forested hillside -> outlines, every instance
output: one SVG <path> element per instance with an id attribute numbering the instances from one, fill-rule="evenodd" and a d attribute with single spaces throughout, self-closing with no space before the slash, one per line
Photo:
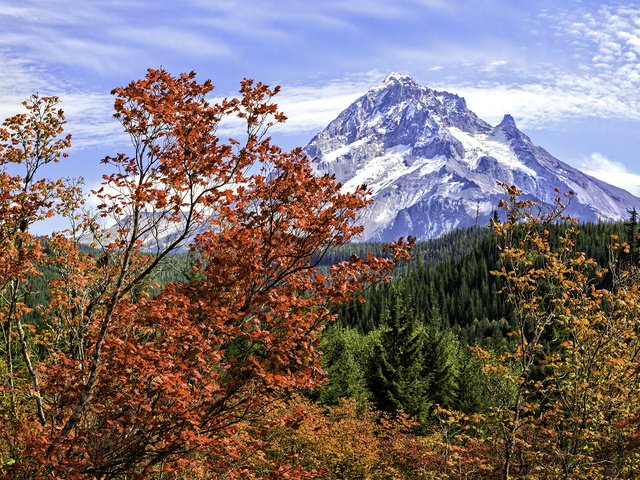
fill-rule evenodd
<path id="1" fill-rule="evenodd" d="M 358 399 L 371 398 L 383 410 L 409 409 L 415 413 L 417 403 L 428 409 L 433 403 L 469 412 L 480 411 L 487 406 L 488 401 L 479 385 L 480 366 L 466 350 L 467 346 L 480 345 L 500 353 L 509 347 L 508 334 L 514 329 L 516 321 L 514 307 L 501 290 L 504 284 L 499 277 L 491 273 L 501 268 L 501 257 L 497 240 L 491 227 L 455 230 L 435 241 L 419 243 L 414 247 L 412 260 L 399 266 L 396 278 L 390 283 L 377 284 L 364 293 L 364 302 L 354 300 L 340 310 L 338 322 L 323 334 L 324 363 L 329 373 L 329 381 L 320 388 L 320 400 L 330 402 L 347 395 Z M 586 252 L 600 265 L 609 265 L 612 235 L 632 242 L 637 234 L 637 227 L 634 222 L 580 224 L 575 249 Z M 413 407 L 402 406 L 392 399 L 393 407 L 384 404 L 390 378 L 396 372 L 399 376 L 394 382 L 410 383 L 421 398 L 412 400 Z M 568 227 L 562 224 L 549 224 L 549 243 L 557 246 Z M 342 246 L 341 252 L 345 258 L 362 250 L 366 251 L 367 244 Z M 590 278 L 595 286 L 611 288 L 611 275 Z M 637 251 L 637 247 L 630 247 L 630 252 L 615 260 L 622 263 L 633 261 L 631 251 Z M 416 378 L 398 380 L 404 375 L 405 368 L 411 370 Z M 401 353 L 406 356 L 393 360 L 386 357 Z"/>
<path id="2" fill-rule="evenodd" d="M 512 203 L 503 222 L 495 221 L 493 227 L 456 231 L 434 243 L 419 244 L 412 261 L 400 267 L 404 273 L 388 284 L 378 284 L 365 293 L 366 302 L 354 301 L 341 310 L 339 322 L 323 334 L 324 364 L 329 380 L 311 397 L 326 405 L 340 405 L 345 397 L 391 415 L 406 414 L 416 422 L 413 428 L 418 437 L 429 438 L 436 452 L 448 452 L 439 467 L 432 464 L 423 471 L 439 471 L 443 478 L 588 478 L 593 474 L 631 478 L 638 474 L 635 454 L 614 455 L 602 445 L 624 445 L 624 423 L 614 424 L 613 404 L 624 410 L 634 403 L 624 396 L 636 391 L 634 357 L 638 350 L 636 296 L 638 226 L 635 210 L 626 223 L 579 224 L 555 212 L 534 216 L 531 203 L 517 199 L 517 190 L 510 189 Z M 450 244 L 465 245 L 461 251 L 426 266 L 419 254 Z M 536 457 L 549 459 L 547 463 L 537 463 Z M 438 455 L 428 448 L 422 455 Z"/>
<path id="3" fill-rule="evenodd" d="M 438 239 L 416 244 L 412 252 L 412 259 L 396 268 L 396 274 L 400 280 L 389 284 L 377 284 L 364 294 L 365 303 L 354 301 L 344 307 L 340 312 L 340 323 L 345 326 L 354 327 L 365 333 L 378 326 L 394 295 L 398 295 L 413 308 L 416 316 L 422 321 L 428 323 L 435 320 L 453 329 L 471 343 L 482 342 L 485 338 L 507 334 L 512 318 L 512 310 L 499 293 L 501 287 L 500 280 L 490 273 L 499 266 L 499 249 L 490 227 L 476 227 L 456 230 Z M 632 238 L 636 228 L 624 222 L 613 223 L 601 222 L 580 224 L 580 234 L 576 240 L 576 249 L 583 252 L 603 267 L 609 266 L 611 235 L 615 235 L 627 242 Z M 331 257 L 336 260 L 348 258 L 350 254 L 371 250 L 376 251 L 377 244 L 351 244 L 340 248 L 341 256 Z M 549 228 L 550 242 L 557 244 L 559 237 L 567 227 L 553 223 Z M 598 280 L 599 286 L 610 287 L 610 276 Z"/>

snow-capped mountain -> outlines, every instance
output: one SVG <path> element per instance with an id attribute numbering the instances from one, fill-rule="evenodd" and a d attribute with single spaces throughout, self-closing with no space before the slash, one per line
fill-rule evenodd
<path id="1" fill-rule="evenodd" d="M 391 240 L 401 236 L 413 235 L 421 239 L 433 238 L 458 227 L 487 224 L 503 193 L 496 181 L 508 182 L 521 188 L 527 197 L 546 204 L 551 203 L 557 187 L 563 192 L 574 191 L 575 195 L 568 210 L 571 215 L 583 221 L 626 219 L 628 208 L 640 209 L 640 199 L 623 190 L 587 175 L 554 157 L 542 148 L 535 146 L 527 136 L 518 129 L 513 118 L 509 114 L 495 127 L 479 118 L 467 108 L 465 99 L 451 93 L 436 91 L 420 85 L 409 76 L 392 73 L 385 80 L 354 102 L 310 142 L 305 149 L 308 155 L 317 159 L 316 167 L 319 173 L 333 173 L 346 191 L 364 183 L 371 189 L 374 202 L 359 221 L 365 228 L 362 240 Z"/>

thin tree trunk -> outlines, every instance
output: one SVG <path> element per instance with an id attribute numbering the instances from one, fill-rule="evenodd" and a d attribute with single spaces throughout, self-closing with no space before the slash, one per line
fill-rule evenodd
<path id="1" fill-rule="evenodd" d="M 10 405 L 12 414 L 14 418 L 17 416 L 14 385 L 14 378 L 13 359 L 11 339 L 12 335 L 12 323 L 10 319 L 3 323 L 2 328 L 6 351 L 5 354 L 8 371 L 8 382 L 10 393 Z"/>

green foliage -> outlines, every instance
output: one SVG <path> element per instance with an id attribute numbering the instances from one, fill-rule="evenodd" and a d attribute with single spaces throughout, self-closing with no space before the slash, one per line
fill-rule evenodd
<path id="1" fill-rule="evenodd" d="M 368 359 L 371 354 L 372 343 L 376 340 L 376 334 L 363 335 L 353 329 L 337 326 L 327 330 L 322 338 L 321 347 L 323 354 L 323 366 L 327 373 L 329 379 L 317 390 L 318 400 L 323 404 L 337 405 L 341 398 L 348 397 L 357 399 L 360 405 L 369 395 L 366 385 L 365 370 Z"/>
<path id="2" fill-rule="evenodd" d="M 453 404 L 453 408 L 465 413 L 474 413 L 479 412 L 484 413 L 491 404 L 493 400 L 488 394 L 485 385 L 483 369 L 482 363 L 466 349 L 463 349 L 458 356 L 458 366 L 457 387 Z"/>
<path id="3" fill-rule="evenodd" d="M 481 409 L 483 398 L 478 388 L 481 384 L 480 380 L 471 378 L 472 374 L 480 374 L 479 367 L 475 364 L 452 330 L 444 326 L 437 317 L 426 324 L 418 320 L 411 307 L 411 300 L 402 298 L 402 281 L 393 286 L 393 295 L 385 309 L 379 326 L 367 334 L 336 324 L 324 333 L 321 345 L 324 355 L 324 367 L 328 374 L 328 381 L 319 389 L 318 398 L 323 404 L 336 404 L 341 397 L 351 397 L 359 400 L 370 399 L 379 410 L 394 413 L 402 411 L 426 421 L 431 405 L 437 404 L 449 407 L 459 405 L 468 410 Z M 462 373 L 469 378 L 462 378 Z M 468 398 L 469 393 L 475 397 Z"/>
<path id="4" fill-rule="evenodd" d="M 403 411 L 426 420 L 435 404 L 467 413 L 486 412 L 498 400 L 489 394 L 481 361 L 469 351 L 468 346 L 478 345 L 498 355 L 511 349 L 513 341 L 506 334 L 513 329 L 513 311 L 500 294 L 501 284 L 491 271 L 500 268 L 498 251 L 492 234 L 485 228 L 477 227 L 455 231 L 439 239 L 415 245 L 412 262 L 404 265 L 390 284 L 377 284 L 365 292 L 366 303 L 352 302 L 340 311 L 339 322 L 323 334 L 324 367 L 329 378 L 316 395 L 323 404 L 336 404 L 342 397 L 371 400 L 379 409 L 390 412 Z M 610 261 L 608 250 L 611 235 L 618 235 L 626 239 L 631 233 L 631 222 L 582 224 L 577 239 L 577 247 L 602 265 Z M 328 252 L 323 261 L 339 261 L 368 250 L 376 251 L 378 244 L 350 244 Z M 566 226 L 548 224 L 550 243 L 557 244 Z M 512 396 L 512 385 L 492 385 L 494 395 L 500 390 L 502 396 Z M 551 337 L 543 339 L 551 350 L 563 340 Z M 611 276 L 605 276 L 597 280 L 597 285 L 611 285 Z"/>
<path id="5" fill-rule="evenodd" d="M 624 223 L 625 231 L 625 240 L 628 245 L 628 251 L 626 254 L 626 261 L 631 264 L 637 264 L 639 254 L 638 235 L 638 213 L 634 207 L 633 209 L 629 210 L 629 219 Z"/>
<path id="6" fill-rule="evenodd" d="M 373 344 L 373 351 L 367 370 L 367 384 L 375 405 L 381 410 L 393 413 L 401 410 L 413 415 L 419 415 L 427 409 L 426 399 L 427 380 L 424 375 L 424 350 L 425 340 L 424 329 L 420 328 L 410 304 L 401 297 L 400 282 L 393 286 L 389 309 L 385 311 L 380 328 L 380 341 Z"/>
<path id="7" fill-rule="evenodd" d="M 415 246 L 411 262 L 404 265 L 397 275 L 403 281 L 377 285 L 365 292 L 365 304 L 355 301 L 344 306 L 339 313 L 339 323 L 367 332 L 378 327 L 391 301 L 392 289 L 400 289 L 402 298 L 410 299 L 416 317 L 426 323 L 435 316 L 440 317 L 443 327 L 452 327 L 464 343 L 483 346 L 500 351 L 506 348 L 505 335 L 511 328 L 513 317 L 512 307 L 507 304 L 499 293 L 501 288 L 499 280 L 489 273 L 499 268 L 499 259 L 495 241 L 487 228 L 475 227 L 454 231 L 436 240 L 420 243 Z M 611 235 L 623 236 L 625 232 L 625 223 L 582 223 L 576 247 L 599 264 L 606 266 L 610 260 L 608 250 Z M 565 227 L 561 225 L 549 225 L 549 239 L 552 244 L 557 243 Z M 598 281 L 597 286 L 607 288 L 611 283 L 611 275 L 606 275 Z M 345 259 L 348 255 L 350 246 L 342 246 L 342 254 Z M 356 244 L 355 249 L 364 249 L 366 244 Z"/>
<path id="8" fill-rule="evenodd" d="M 497 293 L 500 287 L 488 271 L 497 263 L 497 254 L 494 242 L 487 229 L 475 228 L 454 231 L 441 239 L 417 245 L 411 265 L 405 267 L 401 286 L 397 287 L 387 284 L 377 285 L 365 294 L 366 302 L 362 304 L 354 302 L 344 307 L 340 314 L 340 321 L 345 325 L 352 326 L 366 332 L 378 326 L 392 295 L 392 288 L 400 288 L 402 297 L 411 299 L 413 309 L 417 318 L 426 322 L 435 315 L 440 318 L 444 326 L 452 326 L 459 330 L 467 329 L 475 320 L 509 318 L 511 313 Z"/>
<path id="9" fill-rule="evenodd" d="M 428 379 L 427 386 L 427 395 L 431 402 L 443 406 L 453 406 L 457 399 L 460 368 L 462 354 L 461 354 L 459 341 L 453 331 L 442 326 L 439 321 L 434 321 L 425 330 L 424 339 L 425 337 L 423 352 L 424 357 L 423 366 L 424 375 Z"/>

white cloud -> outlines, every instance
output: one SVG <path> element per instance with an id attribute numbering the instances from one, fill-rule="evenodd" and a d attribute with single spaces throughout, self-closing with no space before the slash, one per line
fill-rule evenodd
<path id="1" fill-rule="evenodd" d="M 76 146 L 82 148 L 121 138 L 119 125 L 111 119 L 112 97 L 64 83 L 43 65 L 74 65 L 99 73 L 127 70 L 158 49 L 175 53 L 186 50 L 201 56 L 227 59 L 234 51 L 227 35 L 215 36 L 212 32 L 276 38 L 282 41 L 292 41 L 287 26 L 296 22 L 331 29 L 352 29 L 357 27 L 354 16 L 384 17 L 388 15 L 410 17 L 422 6 L 432 10 L 456 10 L 446 0 L 404 0 L 393 6 L 383 0 L 348 2 L 328 0 L 311 8 L 305 3 L 288 3 L 286 8 L 273 8 L 270 2 L 244 3 L 233 0 L 191 0 L 174 23 L 133 22 L 144 9 L 139 2 L 113 1 L 109 5 L 90 2 L 80 8 L 72 2 L 57 0 L 25 0 L 18 5 L 6 5 L 0 0 L 0 27 L 7 26 L 0 39 L 0 62 L 4 67 L 0 80 L 0 113 L 4 117 L 17 110 L 16 100 L 36 91 L 61 95 Z M 471 109 L 490 122 L 497 124 L 505 113 L 512 113 L 522 129 L 555 126 L 576 117 L 640 119 L 640 9 L 633 6 L 614 8 L 605 6 L 592 13 L 576 10 L 565 14 L 555 13 L 546 20 L 575 56 L 578 65 L 551 65 L 531 61 L 517 49 L 504 47 L 504 42 L 483 39 L 462 46 L 445 37 L 431 41 L 430 48 L 384 45 L 379 48 L 381 66 L 391 57 L 400 65 L 417 65 L 416 78 L 428 86 L 457 93 L 465 97 Z M 321 129 L 354 100 L 374 85 L 385 73 L 371 72 L 314 85 L 285 85 L 276 100 L 290 120 L 276 131 L 294 134 L 312 134 Z M 99 35 L 86 35 L 94 26 Z M 461 79 L 478 78 L 474 85 Z M 237 127 L 230 123 L 226 128 L 233 133 Z"/>
<path id="2" fill-rule="evenodd" d="M 72 144 L 75 149 L 82 149 L 110 142 L 117 145 L 126 144 L 127 140 L 118 122 L 112 117 L 113 111 L 113 100 L 110 95 L 81 90 L 68 85 L 40 67 L 23 60 L 14 58 L 0 50 L 0 62 L 3 66 L 3 75 L 0 75 L 0 121 L 23 110 L 19 103 L 35 93 L 42 95 L 54 95 L 60 97 L 61 102 L 60 106 L 64 111 L 68 124 L 66 130 L 72 134 Z"/>
<path id="3" fill-rule="evenodd" d="M 73 148 L 80 150 L 107 144 L 115 147 L 119 146 L 130 145 L 129 137 L 124 133 L 121 125 L 113 116 L 113 98 L 109 95 L 89 92 L 64 93 L 61 104 L 68 122 L 68 130 L 72 135 L 72 142 Z"/>
<path id="4" fill-rule="evenodd" d="M 407 19 L 415 17 L 416 13 L 425 9 L 429 11 L 456 11 L 448 0 L 404 0 L 393 2 L 385 0 L 327 0 L 312 3 L 291 1 L 281 2 L 282 8 L 275 8 L 271 2 L 238 2 L 234 0 L 219 0 L 215 2 L 208 0 L 189 0 L 191 5 L 202 9 L 203 15 L 198 19 L 193 19 L 196 23 L 213 26 L 231 32 L 240 32 L 244 35 L 255 35 L 272 36 L 286 33 L 285 24 L 303 24 L 315 27 L 344 28 L 354 28 L 353 18 L 359 17 Z"/>
<path id="5" fill-rule="evenodd" d="M 340 113 L 375 84 L 370 75 L 366 74 L 362 78 L 339 80 L 335 80 L 325 84 L 314 87 L 306 86 L 284 86 L 281 94 L 274 100 L 289 119 L 281 128 L 288 133 L 316 133 L 322 129 Z"/>
<path id="6" fill-rule="evenodd" d="M 216 41 L 201 34 L 185 29 L 180 29 L 165 27 L 150 26 L 145 28 L 135 29 L 128 27 L 119 27 L 113 32 L 118 37 L 141 47 L 145 49 L 149 47 L 180 53 L 187 51 L 196 56 L 209 57 L 228 57 L 232 56 L 233 51 L 229 46 L 224 43 Z"/>
<path id="7" fill-rule="evenodd" d="M 0 75 L 0 114 L 4 118 L 15 113 L 19 110 L 19 103 L 16 99 L 22 100 L 32 93 L 39 91 L 47 85 L 42 78 L 42 73 L 34 66 L 20 59 L 10 57 L 0 50 L 0 62 L 3 68 L 2 75 Z"/>
<path id="8" fill-rule="evenodd" d="M 306 85 L 283 85 L 281 91 L 273 100 L 287 117 L 287 122 L 273 126 L 272 132 L 290 135 L 308 135 L 307 139 L 324 128 L 354 101 L 365 93 L 383 78 L 378 72 L 369 72 L 364 74 L 330 81 L 325 83 L 312 86 Z M 227 119 L 219 130 L 223 135 L 240 136 L 245 130 L 243 122 L 235 119 Z"/>
<path id="9" fill-rule="evenodd" d="M 504 49 L 503 45 L 486 40 L 473 45 L 435 44 L 429 49 L 397 49 L 391 45 L 387 54 L 413 64 L 445 65 L 448 76 L 432 79 L 435 69 L 426 67 L 416 73 L 419 80 L 431 87 L 458 93 L 466 98 L 471 109 L 490 122 L 498 122 L 505 113 L 512 113 L 522 128 L 547 128 L 579 118 L 587 118 L 640 120 L 640 35 L 640 7 L 613 7 L 605 5 L 590 13 L 580 8 L 565 11 L 560 7 L 551 14 L 541 14 L 540 19 L 550 34 L 559 38 L 561 61 L 550 62 L 532 52 L 525 55 L 516 49 Z"/>
<path id="10" fill-rule="evenodd" d="M 4 33 L 0 36 L 0 46 L 31 62 L 49 66 L 53 64 L 79 67 L 102 73 L 113 71 L 123 71 L 127 63 L 124 59 L 136 53 L 143 54 L 138 48 L 120 40 L 113 33 L 121 20 L 118 2 L 109 5 L 97 3 L 86 2 L 81 6 L 68 1 L 54 0 L 22 0 L 20 7 L 3 5 L 0 0 L 0 27 Z"/>
<path id="11" fill-rule="evenodd" d="M 558 72 L 554 87 L 559 87 L 571 94 L 583 97 L 587 100 L 582 108 L 575 109 L 580 115 L 607 118 L 614 116 L 636 120 L 640 118 L 640 66 L 637 62 L 637 58 L 640 54 L 640 7 L 615 7 L 603 5 L 596 12 L 584 14 L 578 11 L 567 14 L 563 19 L 561 14 L 555 25 L 556 30 L 566 32 L 573 38 L 574 42 L 570 42 L 573 46 L 578 65 L 576 70 L 581 74 Z"/>
<path id="12" fill-rule="evenodd" d="M 64 0 L 22 0 L 21 5 L 4 5 L 5 0 L 0 0 L 0 48 L 9 49 L 25 59 L 50 66 L 74 67 L 102 75 L 117 73 L 125 74 L 144 65 L 164 59 L 168 53 L 210 58 L 228 58 L 233 54 L 232 41 L 221 29 L 197 30 L 196 25 L 202 26 L 202 17 L 190 16 L 184 8 L 178 7 L 170 13 L 165 12 L 167 7 L 160 2 L 152 7 L 147 2 L 113 0 L 109 2 L 85 2 L 81 3 Z M 220 27 L 239 27 L 243 20 L 237 9 L 232 9 L 232 1 L 220 10 Z M 252 28 L 245 20 L 243 27 L 246 32 Z M 157 14 L 162 22 L 154 19 Z"/>
<path id="13" fill-rule="evenodd" d="M 593 152 L 589 157 L 583 158 L 576 162 L 576 166 L 585 173 L 606 182 L 624 189 L 637 196 L 640 196 L 640 174 L 629 171 L 625 165 L 619 162 L 612 160 L 597 152 Z"/>
<path id="14" fill-rule="evenodd" d="M 523 67 L 514 63 L 512 58 L 482 62 L 482 55 L 478 54 L 467 68 L 475 68 L 487 75 L 486 79 L 472 84 L 467 81 L 459 82 L 460 77 L 474 78 L 469 70 L 460 69 L 458 78 L 430 86 L 454 92 L 465 97 L 470 107 L 481 117 L 493 123 L 498 122 L 506 112 L 513 114 L 521 128 L 546 128 L 564 123 L 576 118 L 587 118 L 640 120 L 640 65 L 637 61 L 640 56 L 640 7 L 611 7 L 603 6 L 592 14 L 579 10 L 564 14 L 558 13 L 547 19 L 553 29 L 573 53 L 571 58 L 578 64 L 537 64 L 533 62 Z M 508 73 L 511 78 L 508 82 L 494 74 L 498 67 L 504 68 L 508 63 L 510 67 Z"/>
<path id="15" fill-rule="evenodd" d="M 623 118 L 640 120 L 640 98 L 637 109 L 629 98 L 620 97 L 619 93 L 597 79 L 585 79 L 573 76 L 560 79 L 554 84 L 535 83 L 517 84 L 498 84 L 483 86 L 450 86 L 442 85 L 438 87 L 454 92 L 466 98 L 469 108 L 482 118 L 492 123 L 498 122 L 506 112 L 513 114 L 521 128 L 539 128 L 562 124 L 572 118 L 585 117 L 608 118 Z"/>

